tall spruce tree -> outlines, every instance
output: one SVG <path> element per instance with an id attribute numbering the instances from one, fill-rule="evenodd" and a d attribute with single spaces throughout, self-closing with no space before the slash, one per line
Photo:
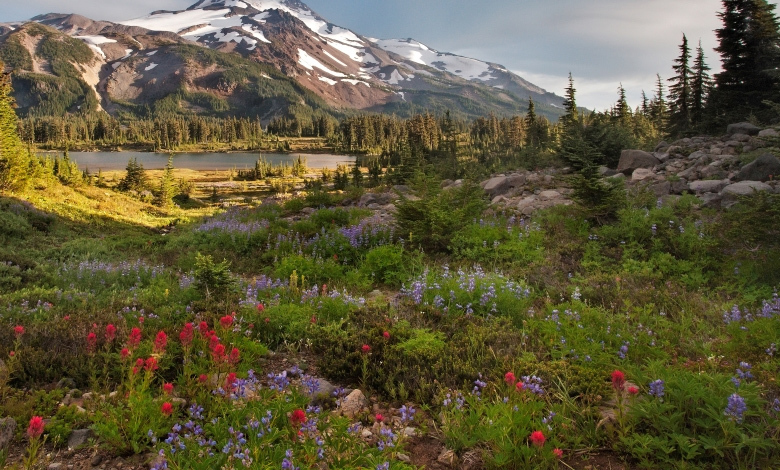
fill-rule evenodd
<path id="1" fill-rule="evenodd" d="M 29 165 L 29 157 L 22 144 L 17 131 L 17 117 L 14 110 L 15 102 L 11 95 L 12 91 L 10 74 L 3 74 L 4 64 L 0 61 L 0 191 L 17 191 L 23 189 L 26 184 Z"/>
<path id="2" fill-rule="evenodd" d="M 704 116 L 704 112 L 708 97 L 712 88 L 712 81 L 708 72 L 710 68 L 706 63 L 703 49 L 700 41 L 699 41 L 692 69 L 693 76 L 691 86 L 692 99 L 691 104 L 691 123 L 695 126 L 702 123 Z"/>
<path id="3" fill-rule="evenodd" d="M 616 104 L 614 113 L 617 120 L 621 123 L 627 123 L 631 116 L 631 109 L 627 102 L 625 89 L 621 83 L 618 88 L 619 99 Z"/>
<path id="4" fill-rule="evenodd" d="M 664 84 L 660 74 L 657 74 L 657 79 L 656 92 L 650 106 L 650 117 L 652 122 L 656 129 L 662 130 L 666 129 L 668 120 L 668 107 L 665 99 Z"/>
<path id="5" fill-rule="evenodd" d="M 173 197 L 176 196 L 177 190 L 177 184 L 173 172 L 174 169 L 173 164 L 173 155 L 171 154 L 165 167 L 160 183 L 159 190 L 155 199 L 155 204 L 160 207 L 168 208 L 173 206 Z"/>
<path id="6" fill-rule="evenodd" d="M 714 123 L 721 126 L 730 122 L 745 119 L 751 115 L 766 120 L 772 117 L 772 112 L 765 106 L 761 106 L 764 100 L 778 101 L 779 90 L 780 48 L 780 24 L 774 13 L 775 5 L 769 3 L 765 0 L 722 0 L 723 11 L 718 14 L 724 26 L 715 31 L 720 44 L 715 50 L 721 55 L 722 71 L 715 76 L 715 86 L 707 110 Z"/>
<path id="7" fill-rule="evenodd" d="M 669 131 L 674 134 L 682 134 L 690 129 L 691 121 L 691 108 L 692 96 L 691 85 L 692 71 L 690 67 L 690 47 L 689 47 L 687 38 L 684 33 L 680 47 L 680 55 L 674 62 L 673 69 L 676 75 L 667 80 L 670 82 L 669 91 L 670 106 L 669 127 Z"/>

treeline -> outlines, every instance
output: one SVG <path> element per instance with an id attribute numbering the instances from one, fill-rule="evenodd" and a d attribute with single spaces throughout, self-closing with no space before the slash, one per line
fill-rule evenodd
<path id="1" fill-rule="evenodd" d="M 247 118 L 214 118 L 210 117 L 174 115 L 150 119 L 131 120 L 124 123 L 105 113 L 93 115 L 67 115 L 60 117 L 28 117 L 18 121 L 18 134 L 24 142 L 57 147 L 64 147 L 70 144 L 87 143 L 96 145 L 117 146 L 133 143 L 151 144 L 157 150 L 171 150 L 185 144 L 232 143 L 242 141 L 261 141 L 265 135 L 260 120 Z"/>

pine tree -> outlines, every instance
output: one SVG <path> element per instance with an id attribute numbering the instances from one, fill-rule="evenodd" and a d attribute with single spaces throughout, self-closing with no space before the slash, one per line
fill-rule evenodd
<path id="1" fill-rule="evenodd" d="M 777 101 L 780 63 L 780 36 L 778 20 L 774 13 L 775 5 L 769 3 L 765 0 L 722 0 L 723 11 L 718 14 L 724 26 L 715 31 L 720 44 L 715 50 L 721 55 L 722 71 L 715 76 L 715 86 L 707 110 L 716 125 L 721 125 L 738 120 L 743 120 L 752 114 L 765 119 L 771 115 L 767 109 L 761 105 L 763 100 Z"/>
<path id="2" fill-rule="evenodd" d="M 0 61 L 0 191 L 15 191 L 22 190 L 27 182 L 27 170 L 29 166 L 29 157 L 25 151 L 17 132 L 17 117 L 14 109 L 15 101 L 11 95 L 12 91 L 10 75 L 2 73 L 5 64 Z"/>
<path id="3" fill-rule="evenodd" d="M 669 87 L 670 108 L 669 129 L 672 133 L 680 134 L 689 130 L 691 123 L 691 107 L 692 97 L 691 84 L 692 72 L 689 64 L 690 58 L 690 51 L 687 38 L 683 33 L 682 43 L 680 46 L 680 56 L 675 60 L 673 68 L 677 75 L 667 80 L 671 83 Z"/>
<path id="4" fill-rule="evenodd" d="M 693 76 L 691 86 L 692 99 L 691 106 L 691 121 L 693 125 L 697 125 L 701 123 L 703 119 L 705 106 L 712 87 L 712 81 L 708 73 L 710 68 L 706 63 L 703 49 L 701 45 L 701 41 L 699 41 L 692 69 Z"/>
<path id="5" fill-rule="evenodd" d="M 624 88 L 621 83 L 618 88 L 619 96 L 618 102 L 616 103 L 615 110 L 615 115 L 620 123 L 627 123 L 631 116 L 631 109 L 627 102 L 626 96 L 626 92 Z"/>
<path id="6" fill-rule="evenodd" d="M 128 161 L 126 168 L 126 175 L 118 183 L 117 188 L 121 191 L 131 191 L 142 192 L 148 188 L 148 178 L 142 164 L 138 163 L 136 158 L 133 158 Z"/>

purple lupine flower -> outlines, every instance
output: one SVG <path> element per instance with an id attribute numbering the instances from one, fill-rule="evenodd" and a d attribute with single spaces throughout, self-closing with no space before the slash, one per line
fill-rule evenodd
<path id="1" fill-rule="evenodd" d="M 665 393 L 664 389 L 665 385 L 664 380 L 659 379 L 652 381 L 649 385 L 649 394 L 657 398 L 662 398 Z"/>
<path id="2" fill-rule="evenodd" d="M 747 406 L 743 397 L 736 393 L 733 393 L 728 399 L 727 407 L 724 411 L 724 414 L 734 419 L 737 423 L 741 423 L 743 419 L 743 413 L 747 410 Z"/>

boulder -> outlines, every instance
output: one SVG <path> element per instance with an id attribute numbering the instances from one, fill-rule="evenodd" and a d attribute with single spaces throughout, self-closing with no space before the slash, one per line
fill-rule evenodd
<path id="1" fill-rule="evenodd" d="M 485 182 L 483 187 L 484 191 L 492 197 L 497 195 L 502 194 L 509 188 L 508 179 L 506 176 L 498 176 L 490 179 Z"/>
<path id="2" fill-rule="evenodd" d="M 654 184 L 650 186 L 651 191 L 658 197 L 669 195 L 671 190 L 671 183 L 668 181 L 663 181 Z"/>
<path id="3" fill-rule="evenodd" d="M 629 175 L 639 168 L 651 169 L 661 163 L 659 159 L 647 152 L 640 150 L 623 150 L 619 161 L 617 171 Z"/>
<path id="4" fill-rule="evenodd" d="M 632 172 L 631 181 L 642 181 L 654 178 L 655 174 L 651 169 L 643 168 L 638 168 Z"/>
<path id="5" fill-rule="evenodd" d="M 743 181 L 726 186 L 722 191 L 723 198 L 721 202 L 721 207 L 725 209 L 730 207 L 737 203 L 740 196 L 745 196 L 753 194 L 758 191 L 772 191 L 772 187 L 760 181 Z"/>
<path id="6" fill-rule="evenodd" d="M 728 182 L 724 180 L 700 180 L 698 181 L 693 181 L 688 184 L 688 188 L 695 194 L 710 193 L 718 193 L 724 188 L 725 188 Z"/>
<path id="7" fill-rule="evenodd" d="M 544 201 L 549 200 L 553 200 L 561 198 L 561 194 L 557 191 L 553 190 L 547 190 L 539 193 L 538 198 Z"/>
<path id="8" fill-rule="evenodd" d="M 750 123 L 746 122 L 741 122 L 727 125 L 727 135 L 739 134 L 756 135 L 762 130 L 760 128 Z"/>
<path id="9" fill-rule="evenodd" d="M 780 178 L 780 161 L 774 155 L 766 153 L 760 156 L 752 162 L 744 166 L 739 172 L 735 178 L 736 181 L 769 181 L 771 176 Z"/>
<path id="10" fill-rule="evenodd" d="M 79 430 L 74 430 L 68 438 L 67 447 L 72 450 L 84 445 L 91 436 L 93 432 L 89 429 L 77 429 Z"/>
<path id="11" fill-rule="evenodd" d="M 507 177 L 507 183 L 510 188 L 519 188 L 523 186 L 526 182 L 526 176 L 523 174 L 514 174 Z"/>
<path id="12" fill-rule="evenodd" d="M 17 424 L 15 420 L 11 417 L 7 417 L 0 420 L 0 452 L 7 450 L 14 436 L 16 429 Z"/>
<path id="13" fill-rule="evenodd" d="M 368 401 L 360 389 L 355 389 L 343 399 L 339 409 L 343 415 L 351 419 L 368 407 Z"/>
<path id="14" fill-rule="evenodd" d="M 611 169 L 605 166 L 601 166 L 598 170 L 598 173 L 602 176 L 608 177 L 617 174 L 617 171 Z"/>
<path id="15" fill-rule="evenodd" d="M 736 141 L 742 143 L 748 142 L 750 140 L 750 136 L 748 134 L 740 133 L 736 133 L 731 136 L 731 140 Z"/>
<path id="16" fill-rule="evenodd" d="M 689 189 L 687 181 L 683 179 L 679 179 L 671 182 L 670 189 L 670 194 L 681 195 Z"/>
<path id="17" fill-rule="evenodd" d="M 720 194 L 714 193 L 702 193 L 699 197 L 704 207 L 713 208 L 718 208 L 722 203 L 723 198 Z"/>
<path id="18" fill-rule="evenodd" d="M 670 144 L 665 141 L 660 141 L 653 150 L 656 152 L 664 151 L 670 147 Z"/>
<path id="19" fill-rule="evenodd" d="M 772 128 L 768 128 L 768 129 L 761 130 L 758 134 L 759 137 L 777 137 L 780 135 L 776 130 Z"/>

